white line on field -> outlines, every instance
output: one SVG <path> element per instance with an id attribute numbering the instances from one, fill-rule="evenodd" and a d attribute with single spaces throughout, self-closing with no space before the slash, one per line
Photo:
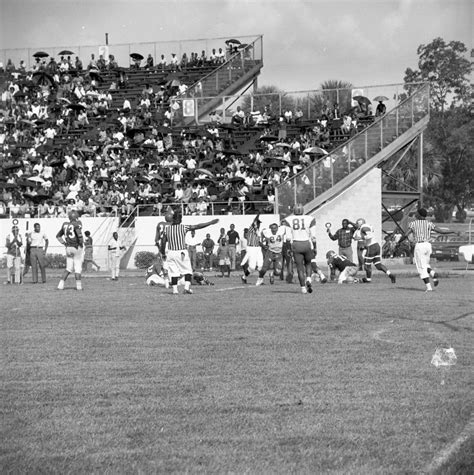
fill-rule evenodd
<path id="1" fill-rule="evenodd" d="M 217 292 L 225 292 L 225 291 L 241 289 L 249 287 L 250 286 L 239 286 L 235 287 L 231 287 L 219 289 L 214 290 Z"/>
<path id="2" fill-rule="evenodd" d="M 439 470 L 445 466 L 453 457 L 455 457 L 463 445 L 465 443 L 474 436 L 474 414 L 471 414 L 470 419 L 456 440 L 452 443 L 447 446 L 439 452 L 423 472 L 424 473 L 433 473 Z"/>

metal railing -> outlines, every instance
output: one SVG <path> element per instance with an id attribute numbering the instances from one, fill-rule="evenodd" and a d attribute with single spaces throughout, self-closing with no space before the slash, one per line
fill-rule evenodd
<path id="1" fill-rule="evenodd" d="M 366 162 L 422 119 L 429 113 L 429 84 L 423 84 L 415 93 L 383 116 L 377 119 L 369 126 L 351 139 L 285 182 L 277 186 L 276 191 L 277 210 L 281 213 L 286 214 L 291 210 L 295 203 L 308 203 L 332 187 Z"/>
<path id="2" fill-rule="evenodd" d="M 155 65 L 159 62 L 160 57 L 163 53 L 169 62 L 172 53 L 176 54 L 180 61 L 184 52 L 189 57 L 191 52 L 196 52 L 199 56 L 203 50 L 208 58 L 213 48 L 226 50 L 226 40 L 232 37 L 217 37 L 204 39 L 127 43 L 87 45 L 40 46 L 34 47 L 0 49 L 0 60 L 5 66 L 10 58 L 17 68 L 21 60 L 25 61 L 25 65 L 27 69 L 31 68 L 35 61 L 33 54 L 39 51 L 44 51 L 52 57 L 59 57 L 59 51 L 68 50 L 75 54 L 70 55 L 73 60 L 77 55 L 82 61 L 86 68 L 92 53 L 98 59 L 101 54 L 108 60 L 109 53 L 113 55 L 120 66 L 127 67 L 131 64 L 130 53 L 138 53 L 147 58 L 149 53 L 153 56 Z M 251 42 L 262 35 L 250 35 L 248 36 L 236 36 L 242 43 Z"/>

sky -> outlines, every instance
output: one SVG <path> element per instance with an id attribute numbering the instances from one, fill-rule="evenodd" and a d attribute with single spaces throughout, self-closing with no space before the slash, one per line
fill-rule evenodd
<path id="1" fill-rule="evenodd" d="M 237 38 L 249 35 L 263 35 L 263 53 L 264 67 L 258 81 L 259 86 L 272 85 L 287 91 L 317 90 L 323 82 L 329 80 L 347 81 L 357 86 L 402 83 L 406 67 L 417 68 L 417 49 L 420 44 L 427 44 L 439 36 L 447 42 L 454 40 L 461 41 L 471 50 L 473 42 L 474 21 L 473 0 L 209 0 L 0 0 L 0 49 L 73 45 L 99 45 L 105 43 L 105 32 L 109 34 L 109 44 L 216 38 Z"/>

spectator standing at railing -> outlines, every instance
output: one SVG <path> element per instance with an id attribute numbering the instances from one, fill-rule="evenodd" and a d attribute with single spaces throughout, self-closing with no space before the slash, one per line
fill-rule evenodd
<path id="1" fill-rule="evenodd" d="M 202 246 L 204 259 L 203 266 L 203 270 L 208 270 L 212 271 L 213 265 L 213 252 L 215 247 L 215 243 L 211 238 L 210 234 L 206 234 L 206 238 L 204 240 L 201 245 Z"/>
<path id="2" fill-rule="evenodd" d="M 197 269 L 196 265 L 197 257 L 197 247 L 200 243 L 200 239 L 196 238 L 196 234 L 195 230 L 191 230 L 189 234 L 186 235 L 186 243 L 193 272 Z"/>
<path id="3" fill-rule="evenodd" d="M 240 239 L 239 233 L 235 229 L 235 225 L 231 224 L 229 229 L 226 234 L 227 234 L 228 251 L 230 260 L 230 270 L 236 270 L 236 264 L 237 246 L 239 245 Z"/>
<path id="4" fill-rule="evenodd" d="M 375 116 L 378 117 L 384 115 L 386 112 L 386 105 L 382 102 L 384 101 L 379 101 L 378 106 L 377 104 L 376 112 Z"/>

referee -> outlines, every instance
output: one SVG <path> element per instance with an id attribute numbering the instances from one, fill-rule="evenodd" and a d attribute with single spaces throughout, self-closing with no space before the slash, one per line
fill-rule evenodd
<path id="1" fill-rule="evenodd" d="M 457 234 L 453 231 L 445 230 L 436 227 L 434 223 L 426 221 L 427 213 L 426 209 L 422 208 L 417 211 L 415 220 L 410 223 L 407 231 L 401 240 L 405 240 L 411 233 L 414 237 L 415 242 L 414 257 L 414 261 L 420 277 L 426 285 L 426 292 L 431 292 L 433 289 L 430 280 L 430 276 L 433 280 L 433 284 L 435 287 L 439 284 L 438 275 L 430 266 L 430 258 L 432 251 L 432 247 L 430 241 L 431 232 L 434 231 L 440 234 Z"/>
<path id="2" fill-rule="evenodd" d="M 161 254 L 163 258 L 166 258 L 169 276 L 171 277 L 171 282 L 173 294 L 178 294 L 178 281 L 181 276 L 185 278 L 184 291 L 185 295 L 194 293 L 190 288 L 192 276 L 193 272 L 189 255 L 186 244 L 186 235 L 188 231 L 200 229 L 218 223 L 219 219 L 215 219 L 208 222 L 192 225 L 184 225 L 181 223 L 182 219 L 182 215 L 180 210 L 173 212 L 171 223 L 164 229 L 163 236 L 161 240 Z"/>

